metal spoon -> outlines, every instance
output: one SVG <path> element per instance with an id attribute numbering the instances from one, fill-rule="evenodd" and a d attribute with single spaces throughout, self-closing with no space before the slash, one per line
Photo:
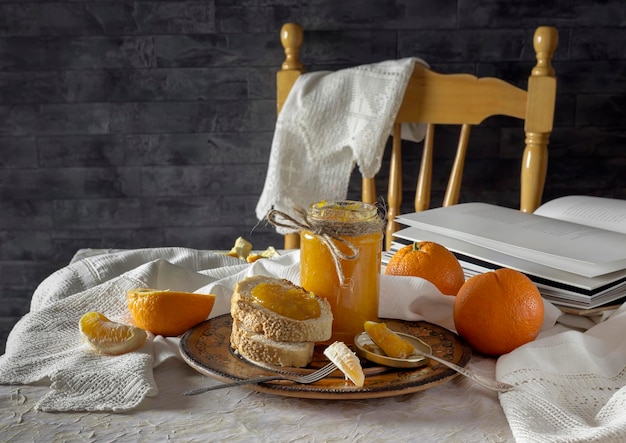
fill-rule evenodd
<path id="1" fill-rule="evenodd" d="M 467 377 L 486 388 L 500 392 L 506 392 L 512 390 L 515 386 L 479 374 L 459 366 L 444 359 L 435 356 L 429 353 L 416 349 L 416 353 L 422 355 L 446 366 Z"/>
<path id="2" fill-rule="evenodd" d="M 394 358 L 386 356 L 381 349 L 380 353 L 372 351 L 372 347 L 378 348 L 365 331 L 355 337 L 355 345 L 357 349 L 357 353 L 361 356 L 376 363 L 392 367 L 403 368 L 417 367 L 425 364 L 423 357 L 429 358 L 442 364 L 471 379 L 477 383 L 491 390 L 501 392 L 505 392 L 514 389 L 512 385 L 478 374 L 439 357 L 432 355 L 432 349 L 428 344 L 418 338 L 411 335 L 398 332 L 394 332 L 403 338 L 413 344 L 414 352 L 409 358 L 403 359 Z"/>

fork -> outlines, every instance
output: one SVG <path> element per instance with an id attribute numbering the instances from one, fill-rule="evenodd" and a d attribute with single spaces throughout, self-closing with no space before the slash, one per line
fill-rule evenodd
<path id="1" fill-rule="evenodd" d="M 272 381 L 281 380 L 289 380 L 301 384 L 310 384 L 319 381 L 332 373 L 338 367 L 332 362 L 312 373 L 303 376 L 299 376 L 284 374 L 280 374 L 272 376 L 267 376 L 241 380 L 234 382 L 211 386 L 193 389 L 183 392 L 183 395 L 195 395 L 214 390 L 232 387 L 249 384 L 255 384 Z"/>

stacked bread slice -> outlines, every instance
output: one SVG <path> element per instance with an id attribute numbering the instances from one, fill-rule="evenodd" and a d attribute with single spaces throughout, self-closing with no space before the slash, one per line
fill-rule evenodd
<path id="1" fill-rule="evenodd" d="M 251 276 L 237 283 L 231 301 L 231 312 L 233 323 L 230 341 L 233 349 L 245 358 L 258 363 L 282 366 L 303 367 L 309 364 L 312 358 L 315 343 L 327 340 L 331 338 L 333 317 L 330 306 L 326 300 L 295 285 L 287 280 L 263 276 Z"/>

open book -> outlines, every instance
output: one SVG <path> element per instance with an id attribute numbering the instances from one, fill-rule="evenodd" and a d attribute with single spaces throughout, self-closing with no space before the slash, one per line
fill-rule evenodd
<path id="1" fill-rule="evenodd" d="M 410 226 L 395 233 L 396 242 L 392 250 L 407 242 L 427 240 L 441 243 L 457 254 L 468 275 L 499 267 L 510 267 L 525 273 L 535 281 L 544 295 L 558 303 L 575 307 L 591 308 L 626 296 L 626 200 L 581 196 L 568 196 L 543 204 L 533 215 L 516 210 L 483 203 L 468 203 L 398 216 L 397 222 Z"/>
<path id="2" fill-rule="evenodd" d="M 626 200 L 588 196 L 566 196 L 551 201 L 544 204 L 537 209 L 533 214 L 559 220 L 566 221 L 616 232 L 626 234 Z"/>

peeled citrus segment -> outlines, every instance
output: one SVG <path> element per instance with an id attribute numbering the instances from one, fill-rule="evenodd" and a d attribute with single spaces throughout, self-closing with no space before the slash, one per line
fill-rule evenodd
<path id="1" fill-rule="evenodd" d="M 387 328 L 386 324 L 369 321 L 365 321 L 364 326 L 365 330 L 370 337 L 378 347 L 380 347 L 388 357 L 406 359 L 414 352 L 414 346 L 410 343 Z"/>
<path id="2" fill-rule="evenodd" d="M 105 354 L 117 355 L 130 352 L 142 346 L 148 336 L 145 331 L 137 327 L 116 322 L 110 320 L 100 312 L 88 312 L 82 316 L 79 322 L 79 329 L 93 348 Z"/>
<path id="3" fill-rule="evenodd" d="M 168 336 L 178 336 L 199 323 L 207 319 L 215 304 L 215 294 L 202 294 L 143 288 L 127 291 L 127 301 L 129 310 L 136 325 L 157 335 Z"/>
<path id="4" fill-rule="evenodd" d="M 264 251 L 259 254 L 255 253 L 252 253 L 247 256 L 246 259 L 249 263 L 251 263 L 263 258 L 267 258 L 276 257 L 280 255 L 276 249 L 272 246 L 270 246 Z"/>
<path id="5" fill-rule="evenodd" d="M 363 387 L 365 376 L 358 357 L 349 349 L 345 343 L 341 342 L 335 342 L 324 350 L 324 355 L 331 360 L 357 387 Z"/>
<path id="6" fill-rule="evenodd" d="M 263 258 L 268 258 L 275 257 L 280 255 L 275 248 L 271 246 L 261 253 L 256 252 L 252 252 L 253 245 L 242 237 L 238 237 L 230 251 L 225 254 L 251 263 Z"/>
<path id="7" fill-rule="evenodd" d="M 227 253 L 227 255 L 245 260 L 251 252 L 252 248 L 252 244 L 246 240 L 242 237 L 238 237 L 235 242 L 230 252 Z"/>

